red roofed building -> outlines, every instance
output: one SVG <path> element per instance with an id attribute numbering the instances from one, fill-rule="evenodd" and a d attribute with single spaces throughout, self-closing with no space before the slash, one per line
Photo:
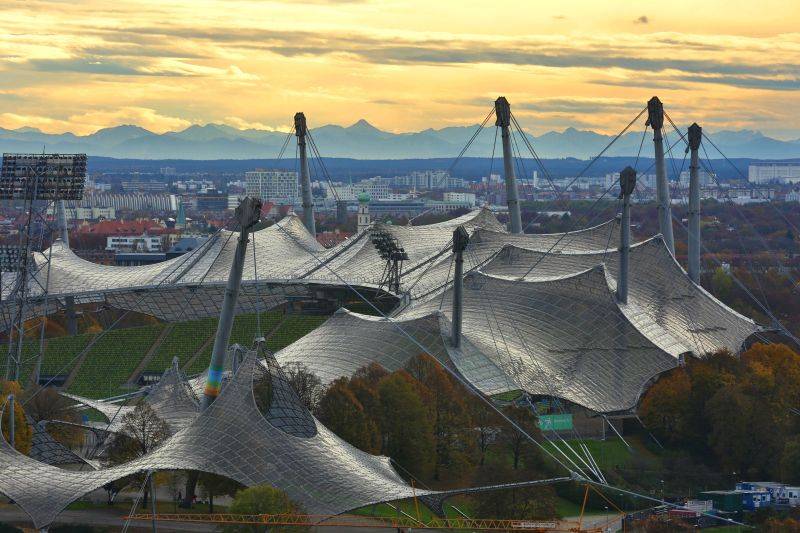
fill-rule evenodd
<path id="1" fill-rule="evenodd" d="M 344 241 L 353 235 L 349 232 L 344 232 L 337 229 L 334 231 L 329 231 L 318 233 L 316 236 L 317 241 L 324 247 L 329 248 L 334 246 Z"/>
<path id="2" fill-rule="evenodd" d="M 153 233 L 162 231 L 164 227 L 160 222 L 147 219 L 139 219 L 130 221 L 112 220 L 104 220 L 94 223 L 84 222 L 78 225 L 77 229 L 79 233 L 84 233 L 104 236 L 117 235 L 140 235 L 148 233 L 153 229 Z"/>

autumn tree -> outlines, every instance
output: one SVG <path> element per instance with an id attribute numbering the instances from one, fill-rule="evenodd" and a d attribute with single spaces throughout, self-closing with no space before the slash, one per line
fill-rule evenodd
<path id="1" fill-rule="evenodd" d="M 427 411 L 415 388 L 412 377 L 406 372 L 401 370 L 390 375 L 381 381 L 378 389 L 382 411 L 382 421 L 381 425 L 384 437 L 384 452 L 415 477 L 422 479 L 430 479 L 435 465 L 435 441 L 432 423 L 427 415 Z"/>
<path id="2" fill-rule="evenodd" d="M 427 354 L 422 354 L 409 360 L 405 368 L 415 379 L 419 386 L 420 395 L 428 407 L 432 423 L 435 440 L 436 459 L 434 469 L 433 480 L 440 481 L 461 482 L 473 467 L 476 453 L 475 441 L 472 437 L 471 421 L 466 399 L 470 394 L 465 388 L 446 372 L 439 362 Z"/>
<path id="3" fill-rule="evenodd" d="M 665 375 L 652 386 L 642 401 L 639 412 L 646 426 L 657 435 L 659 440 L 666 443 L 681 442 L 686 436 L 686 426 L 690 418 L 689 411 L 691 384 L 689 376 L 683 369 L 679 369 Z"/>
<path id="4" fill-rule="evenodd" d="M 80 423 L 80 418 L 72 401 L 58 393 L 56 389 L 49 387 L 41 389 L 38 388 L 32 391 L 26 391 L 25 411 L 34 423 L 45 421 L 60 421 L 73 424 Z M 68 447 L 79 445 L 82 441 L 83 434 L 80 428 L 66 424 L 47 424 L 47 431 L 53 438 Z"/>
<path id="5" fill-rule="evenodd" d="M 541 432 L 538 427 L 537 420 L 530 408 L 510 404 L 503 409 L 504 414 L 514 423 L 505 422 L 502 427 L 500 437 L 511 454 L 513 469 L 518 470 L 524 457 L 534 458 L 537 454 L 532 450 L 536 446 L 531 439 L 541 443 L 542 437 Z"/>
<path id="6" fill-rule="evenodd" d="M 31 449 L 32 430 L 27 423 L 21 400 L 21 394 L 22 390 L 18 382 L 14 381 L 0 381 L 0 405 L 3 409 L 2 426 L 3 437 L 8 443 L 10 438 L 10 421 L 11 419 L 10 408 L 7 402 L 9 395 L 14 395 L 15 400 L 14 409 L 14 425 L 15 431 L 13 444 L 15 449 L 22 453 L 27 455 Z"/>
<path id="7" fill-rule="evenodd" d="M 364 451 L 371 453 L 379 453 L 381 446 L 380 436 L 375 423 L 365 411 L 363 406 L 349 387 L 349 381 L 345 378 L 340 378 L 332 383 L 320 400 L 316 413 L 321 422 L 329 429 L 349 443 Z"/>
<path id="8" fill-rule="evenodd" d="M 503 420 L 497 412 L 478 397 L 474 396 L 467 397 L 467 404 L 470 414 L 470 418 L 475 436 L 475 442 L 478 452 L 478 466 L 482 467 L 485 465 L 487 453 L 490 447 L 498 442 Z"/>
<path id="9" fill-rule="evenodd" d="M 133 410 L 122 417 L 119 432 L 115 433 L 108 447 L 108 465 L 115 465 L 127 463 L 152 451 L 168 438 L 170 434 L 168 425 L 146 402 L 142 401 L 137 404 Z M 149 484 L 144 483 L 146 477 L 141 474 L 133 476 L 134 481 L 144 485 L 144 491 L 143 506 L 147 507 Z"/>
<path id="10" fill-rule="evenodd" d="M 737 357 L 724 350 L 698 359 L 689 359 L 685 367 L 675 369 L 665 375 L 646 392 L 638 412 L 647 426 L 666 444 L 693 453 L 695 457 L 729 473 L 735 471 L 749 477 L 795 479 L 800 458 L 797 441 L 800 419 L 791 413 L 800 403 L 800 355 L 785 345 L 756 343 Z"/>

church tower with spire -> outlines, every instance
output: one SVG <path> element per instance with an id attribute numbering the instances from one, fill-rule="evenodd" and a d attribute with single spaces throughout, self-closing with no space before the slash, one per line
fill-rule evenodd
<path id="1" fill-rule="evenodd" d="M 370 226 L 369 203 L 371 199 L 369 194 L 364 191 L 358 194 L 357 231 L 359 232 L 366 229 Z"/>

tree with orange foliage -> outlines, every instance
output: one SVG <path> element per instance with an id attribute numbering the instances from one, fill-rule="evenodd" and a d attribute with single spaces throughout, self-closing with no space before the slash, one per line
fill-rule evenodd
<path id="1" fill-rule="evenodd" d="M 697 458 L 714 463 L 727 473 L 735 472 L 744 477 L 773 479 L 782 477 L 789 482 L 800 478 L 800 418 L 791 411 L 800 407 L 800 355 L 785 345 L 756 343 L 737 357 L 727 352 L 712 354 L 702 359 L 689 359 L 686 366 L 667 373 L 648 390 L 641 403 L 639 413 L 645 423 L 665 444 L 695 453 Z"/>
<path id="2" fill-rule="evenodd" d="M 26 455 L 30 452 L 32 437 L 32 431 L 27 423 L 25 413 L 20 402 L 20 397 L 22 389 L 17 381 L 0 381 L 0 404 L 3 412 L 2 419 L 2 429 L 3 437 L 8 443 L 10 438 L 10 411 L 7 402 L 8 396 L 13 394 L 15 398 L 14 413 L 14 418 L 15 436 L 13 444 L 16 450 Z"/>
<path id="3" fill-rule="evenodd" d="M 691 382 L 688 374 L 684 369 L 680 368 L 665 375 L 650 388 L 642 401 L 639 412 L 646 426 L 658 436 L 659 440 L 666 443 L 678 443 L 686 439 L 687 433 L 687 423 L 691 417 L 689 409 Z"/>
<path id="4" fill-rule="evenodd" d="M 349 387 L 347 378 L 340 378 L 333 382 L 320 399 L 317 410 L 317 416 L 330 430 L 349 443 L 364 451 L 371 453 L 379 453 L 381 445 L 380 435 L 374 422 L 365 411 L 363 406 Z"/>
<path id="5" fill-rule="evenodd" d="M 416 380 L 419 385 L 421 395 L 430 412 L 436 444 L 436 459 L 433 478 L 435 481 L 456 483 L 463 482 L 466 476 L 470 474 L 474 466 L 476 453 L 475 441 L 471 434 L 471 424 L 468 407 L 465 398 L 470 394 L 453 377 L 444 370 L 442 364 L 427 354 L 421 354 L 409 360 L 406 365 L 406 369 Z"/>

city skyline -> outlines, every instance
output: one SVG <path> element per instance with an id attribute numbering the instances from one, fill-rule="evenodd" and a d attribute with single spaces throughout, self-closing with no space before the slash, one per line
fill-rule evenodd
<path id="1" fill-rule="evenodd" d="M 610 6 L 584 2 L 521 6 L 505 1 L 493 6 L 411 2 L 224 2 L 119 2 L 112 10 L 93 0 L 71 3 L 42 0 L 31 2 L 8 1 L 0 9 L 0 36 L 6 53 L 0 57 L 0 128 L 35 127 L 47 132 L 85 134 L 121 124 L 135 124 L 159 133 L 184 129 L 193 124 L 220 123 L 239 128 L 288 130 L 293 111 L 305 110 L 314 124 L 350 124 L 363 117 L 382 130 L 400 132 L 475 123 L 484 117 L 496 95 L 507 95 L 523 126 L 535 134 L 572 127 L 614 134 L 657 93 L 678 124 L 697 120 L 712 130 L 754 129 L 781 140 L 800 139 L 800 128 L 784 120 L 800 110 L 800 34 L 795 29 L 800 6 L 791 1 L 682 3 L 665 7 L 653 2 Z"/>

